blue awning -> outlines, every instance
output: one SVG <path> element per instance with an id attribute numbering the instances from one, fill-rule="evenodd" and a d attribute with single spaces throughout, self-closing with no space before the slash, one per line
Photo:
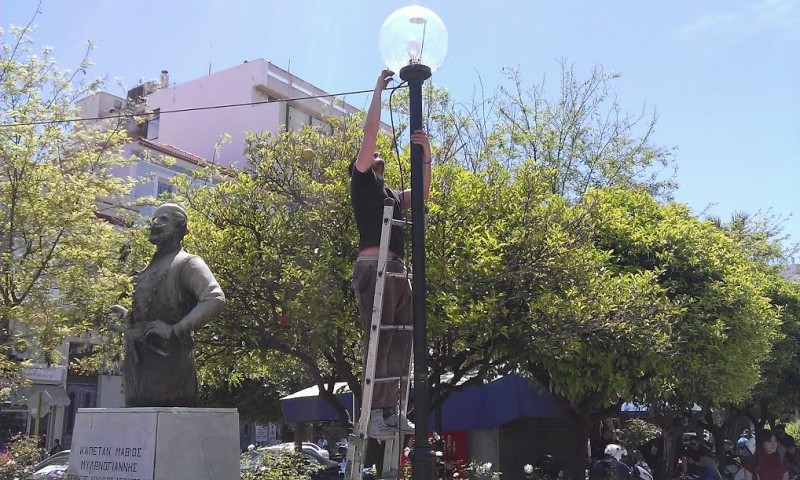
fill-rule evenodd
<path id="1" fill-rule="evenodd" d="M 461 391 L 451 394 L 442 406 L 442 431 L 453 431 L 487 429 L 495 428 L 521 417 L 558 418 L 561 414 L 555 400 L 550 393 L 539 389 L 529 379 L 517 374 L 511 374 L 480 386 L 471 386 Z M 433 416 L 429 425 L 433 425 Z"/>
<path id="2" fill-rule="evenodd" d="M 517 374 L 511 374 L 484 385 L 468 387 L 449 396 L 442 406 L 442 431 L 459 431 L 495 428 L 521 417 L 556 418 L 560 416 L 560 411 L 553 397 L 548 392 L 539 390 L 529 379 Z M 337 421 L 339 417 L 335 409 L 319 396 L 317 387 L 311 387 L 281 399 L 280 403 L 286 422 Z M 353 396 L 343 383 L 335 385 L 335 391 L 340 392 L 337 396 L 344 404 L 352 415 Z M 428 424 L 434 426 L 434 417 L 432 413 Z"/>
<path id="3" fill-rule="evenodd" d="M 281 408 L 286 422 L 292 423 L 318 421 L 341 421 L 340 416 L 336 409 L 319 395 L 319 390 L 317 386 L 313 386 L 294 393 L 280 399 Z M 353 410 L 353 395 L 345 382 L 334 384 L 334 391 L 338 400 L 344 405 L 351 417 Z"/>

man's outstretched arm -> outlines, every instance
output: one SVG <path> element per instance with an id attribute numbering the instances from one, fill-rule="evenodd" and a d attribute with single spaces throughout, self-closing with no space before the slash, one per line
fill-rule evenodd
<path id="1" fill-rule="evenodd" d="M 362 142 L 357 158 L 355 166 L 359 172 L 364 173 L 368 171 L 372 166 L 380 123 L 380 118 L 382 105 L 381 94 L 386 88 L 394 72 L 385 68 L 381 72 L 376 83 L 367 115 L 364 127 L 364 134 Z"/>

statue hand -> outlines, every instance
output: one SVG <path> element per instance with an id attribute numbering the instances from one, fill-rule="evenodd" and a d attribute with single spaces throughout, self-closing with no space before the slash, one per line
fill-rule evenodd
<path id="1" fill-rule="evenodd" d="M 118 315 L 122 317 L 124 322 L 129 312 L 128 309 L 120 305 L 112 305 L 107 315 Z M 124 333 L 126 329 L 125 325 L 109 320 L 106 323 L 106 327 L 110 330 L 114 332 L 120 333 Z"/>
<path id="2" fill-rule="evenodd" d="M 106 322 L 106 327 L 110 330 L 117 333 L 125 333 L 126 329 L 123 325 L 117 323 L 111 322 Z"/>
<path id="3" fill-rule="evenodd" d="M 144 330 L 145 339 L 154 336 L 167 340 L 171 339 L 174 335 L 173 327 L 171 325 L 159 320 L 147 324 Z"/>

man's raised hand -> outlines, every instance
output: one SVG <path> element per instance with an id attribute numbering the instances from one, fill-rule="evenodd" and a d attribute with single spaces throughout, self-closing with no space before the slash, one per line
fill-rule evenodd
<path id="1" fill-rule="evenodd" d="M 381 91 L 386 89 L 390 81 L 393 81 L 392 77 L 395 73 L 389 69 L 383 69 L 380 74 L 376 83 L 376 89 Z"/>
<path id="2" fill-rule="evenodd" d="M 429 138 L 423 129 L 419 129 L 411 134 L 411 143 L 419 145 L 423 148 L 423 151 L 427 157 L 425 160 L 426 162 L 430 161 L 431 150 Z"/>

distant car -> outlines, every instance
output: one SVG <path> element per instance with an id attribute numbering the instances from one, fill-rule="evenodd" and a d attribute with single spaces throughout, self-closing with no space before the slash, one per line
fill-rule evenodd
<path id="1" fill-rule="evenodd" d="M 288 443 L 267 447 L 263 447 L 258 449 L 243 453 L 240 460 L 240 472 L 242 475 L 246 473 L 256 473 L 262 466 L 263 460 L 265 455 L 276 454 L 283 452 L 294 452 L 294 444 Z M 316 450 L 307 447 L 303 444 L 303 450 L 301 460 L 320 467 L 320 469 L 310 477 L 315 480 L 339 479 L 339 465 L 337 462 L 322 458 Z"/>
<path id="2" fill-rule="evenodd" d="M 317 444 L 310 442 L 302 442 L 303 449 L 305 450 L 309 448 L 317 451 L 320 456 L 324 458 L 330 458 L 328 450 L 317 445 Z"/>
<path id="3" fill-rule="evenodd" d="M 25 480 L 40 480 L 61 479 L 66 478 L 66 472 L 69 460 L 70 450 L 65 450 L 50 456 L 38 464 L 34 466 L 34 473 Z"/>
<path id="4" fill-rule="evenodd" d="M 302 452 L 319 460 L 321 464 L 328 466 L 337 465 L 337 462 L 330 460 L 329 453 L 327 450 L 323 449 L 315 444 L 310 442 L 302 442 Z M 257 450 L 276 451 L 295 451 L 295 443 L 283 443 L 281 444 L 260 448 Z"/>

